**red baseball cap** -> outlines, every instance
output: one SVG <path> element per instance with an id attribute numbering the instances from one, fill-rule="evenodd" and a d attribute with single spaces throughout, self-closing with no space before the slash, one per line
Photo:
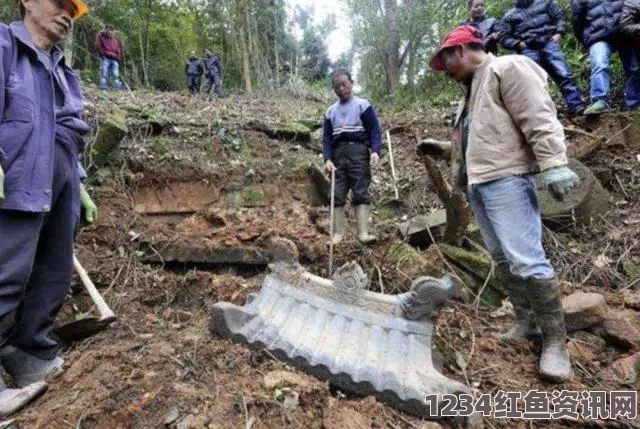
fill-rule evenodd
<path id="1" fill-rule="evenodd" d="M 437 71 L 445 71 L 445 67 L 444 62 L 441 57 L 443 50 L 449 48 L 462 45 L 474 43 L 483 43 L 483 37 L 480 31 L 472 26 L 464 25 L 456 28 L 452 31 L 444 38 L 440 48 L 436 54 L 431 59 L 429 64 L 432 70 Z"/>

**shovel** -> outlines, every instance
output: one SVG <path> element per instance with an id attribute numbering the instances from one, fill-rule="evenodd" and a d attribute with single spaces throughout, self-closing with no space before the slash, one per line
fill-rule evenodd
<path id="1" fill-rule="evenodd" d="M 90 337 L 107 328 L 113 322 L 117 319 L 114 313 L 107 304 L 74 254 L 74 266 L 81 279 L 83 284 L 97 308 L 99 313 L 100 317 L 88 317 L 65 324 L 54 329 L 54 333 L 62 340 L 66 342 L 77 341 Z"/>

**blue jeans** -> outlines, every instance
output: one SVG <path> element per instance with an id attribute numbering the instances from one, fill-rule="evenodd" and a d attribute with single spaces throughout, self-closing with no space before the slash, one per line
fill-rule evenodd
<path id="1" fill-rule="evenodd" d="M 122 86 L 119 73 L 119 62 L 115 60 L 104 57 L 101 58 L 100 75 L 100 89 L 105 90 L 107 89 L 107 83 L 110 75 L 113 77 L 113 85 L 116 90 L 120 91 Z"/>
<path id="2" fill-rule="evenodd" d="M 600 41 L 590 46 L 589 50 L 591 70 L 591 102 L 602 101 L 609 103 L 610 80 L 610 61 L 613 51 L 617 51 L 620 55 L 625 73 L 628 78 L 625 90 L 625 100 L 628 108 L 640 107 L 640 77 L 639 73 L 640 65 L 637 57 L 630 42 L 625 46 L 617 46 L 605 41 Z"/>
<path id="3" fill-rule="evenodd" d="M 555 277 L 554 270 L 546 256 L 542 244 L 542 227 L 540 210 L 537 199 L 534 174 L 523 176 L 512 176 L 485 183 L 468 185 L 467 196 L 486 245 L 494 261 L 499 262 L 506 259 L 512 274 L 522 279 L 550 279 Z"/>
<path id="4" fill-rule="evenodd" d="M 530 58 L 546 70 L 559 87 L 566 103 L 570 114 L 575 114 L 586 107 L 574 78 L 571 70 L 558 43 L 551 40 L 540 50 L 526 49 L 521 53 Z"/>

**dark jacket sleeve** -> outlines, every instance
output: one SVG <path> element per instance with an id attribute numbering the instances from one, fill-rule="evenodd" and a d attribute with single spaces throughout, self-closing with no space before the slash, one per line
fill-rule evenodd
<path id="1" fill-rule="evenodd" d="M 203 67 L 201 63 L 199 62 L 198 61 L 198 66 L 197 70 L 198 72 L 198 76 L 201 76 L 203 73 Z"/>
<path id="2" fill-rule="evenodd" d="M 575 34 L 576 38 L 584 45 L 584 38 L 585 22 L 586 6 L 584 0 L 572 0 L 572 21 Z"/>
<path id="3" fill-rule="evenodd" d="M 382 148 L 382 144 L 381 133 L 378 119 L 376 115 L 375 111 L 371 105 L 361 114 L 361 120 L 366 133 L 368 136 L 371 146 L 371 150 L 379 155 Z"/>
<path id="4" fill-rule="evenodd" d="M 624 4 L 622 14 L 620 20 L 622 31 L 627 34 L 633 36 L 637 38 L 640 37 L 640 1 L 636 0 L 626 0 Z"/>
<path id="5" fill-rule="evenodd" d="M 564 34 L 566 31 L 566 23 L 563 12 L 560 8 L 554 1 L 550 1 L 548 7 L 548 13 L 552 20 L 555 24 L 556 28 L 555 32 L 558 34 Z"/>
<path id="6" fill-rule="evenodd" d="M 514 33 L 513 26 L 510 19 L 509 12 L 504 17 L 499 24 L 499 30 L 501 42 L 502 46 L 506 49 L 517 51 L 518 49 L 518 44 L 520 43 L 520 39 L 518 39 Z"/>
<path id="7" fill-rule="evenodd" d="M 329 160 L 333 158 L 332 141 L 333 143 L 333 127 L 330 119 L 325 117 L 323 128 L 323 135 L 322 139 L 323 151 L 323 156 L 325 161 Z"/>

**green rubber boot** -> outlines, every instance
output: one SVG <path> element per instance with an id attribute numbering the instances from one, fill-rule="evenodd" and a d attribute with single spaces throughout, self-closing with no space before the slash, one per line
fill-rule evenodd
<path id="1" fill-rule="evenodd" d="M 566 330 L 562 305 L 560 300 L 557 279 L 542 280 L 530 279 L 526 282 L 531 304 L 541 328 L 543 340 L 543 346 L 540 359 L 539 374 L 541 378 L 553 382 L 560 383 L 569 381 L 573 376 L 569 353 L 566 347 Z"/>
<path id="2" fill-rule="evenodd" d="M 366 244 L 371 243 L 377 241 L 377 237 L 369 234 L 369 206 L 364 204 L 355 206 L 357 229 L 358 232 L 357 237 L 361 243 Z"/>
<path id="3" fill-rule="evenodd" d="M 334 212 L 333 231 L 332 244 L 335 245 L 339 244 L 342 240 L 344 236 L 345 211 L 345 206 L 335 207 Z"/>

